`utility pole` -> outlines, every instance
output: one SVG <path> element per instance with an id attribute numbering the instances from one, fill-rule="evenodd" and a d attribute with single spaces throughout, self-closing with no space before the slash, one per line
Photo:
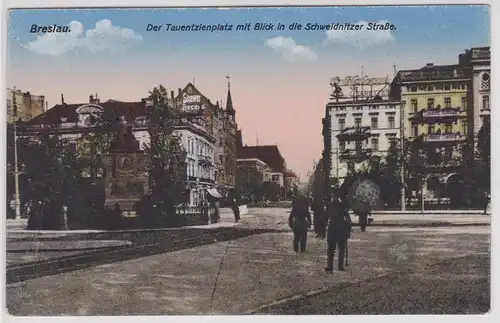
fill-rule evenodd
<path id="1" fill-rule="evenodd" d="M 406 205 L 405 178 L 405 166 L 404 168 L 405 160 L 405 148 L 404 143 L 405 133 L 405 129 L 404 124 L 405 126 L 404 118 L 405 112 L 404 114 L 405 109 L 406 101 L 401 101 L 400 110 L 400 158 L 401 168 L 400 172 L 401 182 L 401 211 L 406 211 Z"/>
<path id="2" fill-rule="evenodd" d="M 20 196 L 19 175 L 18 158 L 18 154 L 17 145 L 18 147 L 17 128 L 16 124 L 17 122 L 17 111 L 16 92 L 14 86 L 13 94 L 13 98 L 12 102 L 15 113 L 13 125 L 14 135 L 14 165 L 15 187 L 15 218 L 20 220 L 21 216 L 21 207 Z"/>

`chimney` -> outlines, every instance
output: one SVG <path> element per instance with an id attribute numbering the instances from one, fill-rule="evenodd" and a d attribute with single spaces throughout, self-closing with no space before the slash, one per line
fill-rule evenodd
<path id="1" fill-rule="evenodd" d="M 100 98 L 99 100 L 98 95 L 96 92 L 95 99 L 94 103 L 96 104 L 99 104 L 100 102 Z"/>
<path id="2" fill-rule="evenodd" d="M 64 97 L 62 93 L 61 95 L 61 104 L 65 104 L 64 99 Z"/>
<path id="3" fill-rule="evenodd" d="M 181 88 L 178 88 L 178 94 L 180 97 L 181 94 L 181 90 L 182 92 Z"/>
<path id="4" fill-rule="evenodd" d="M 172 99 L 176 98 L 174 96 L 174 91 L 171 91 L 171 99 Z"/>
<path id="5" fill-rule="evenodd" d="M 45 111 L 48 111 L 48 101 L 46 101 L 45 104 Z"/>
<path id="6" fill-rule="evenodd" d="M 89 97 L 89 103 L 93 103 L 94 99 L 94 97 L 95 96 L 91 95 Z"/>

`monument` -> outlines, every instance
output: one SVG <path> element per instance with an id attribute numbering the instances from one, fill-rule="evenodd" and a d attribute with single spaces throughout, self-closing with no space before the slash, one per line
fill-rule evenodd
<path id="1" fill-rule="evenodd" d="M 132 125 L 122 124 L 119 129 L 116 138 L 111 142 L 109 152 L 106 159 L 106 165 L 105 188 L 106 200 L 105 204 L 106 208 L 115 209 L 118 205 L 123 217 L 136 217 L 136 212 L 134 209 L 134 204 L 142 199 L 148 191 L 148 178 L 146 168 L 146 156 L 139 146 L 139 143 L 132 132 Z"/>

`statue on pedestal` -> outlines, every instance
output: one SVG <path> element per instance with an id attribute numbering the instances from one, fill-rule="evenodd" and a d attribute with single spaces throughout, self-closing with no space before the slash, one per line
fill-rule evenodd
<path id="1" fill-rule="evenodd" d="M 122 124 L 119 129 L 116 138 L 111 142 L 106 164 L 107 171 L 105 180 L 106 194 L 106 206 L 115 208 L 119 207 L 123 216 L 135 216 L 134 204 L 143 198 L 148 190 L 148 180 L 144 161 L 146 157 L 140 147 L 139 142 L 132 133 L 132 125 Z"/>

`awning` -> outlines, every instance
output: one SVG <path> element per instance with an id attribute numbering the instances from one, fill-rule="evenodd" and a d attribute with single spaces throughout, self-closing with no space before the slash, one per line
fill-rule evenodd
<path id="1" fill-rule="evenodd" d="M 216 198 L 220 198 L 222 197 L 221 195 L 216 189 L 212 188 L 211 189 L 207 189 L 207 191 L 211 196 Z"/>

